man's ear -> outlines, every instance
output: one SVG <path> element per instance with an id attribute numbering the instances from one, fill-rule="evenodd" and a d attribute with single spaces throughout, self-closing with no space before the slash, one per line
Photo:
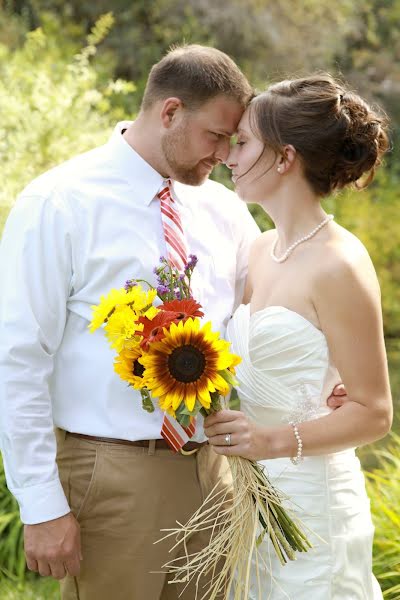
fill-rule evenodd
<path id="1" fill-rule="evenodd" d="M 288 145 L 284 146 L 282 153 L 279 159 L 278 166 L 278 171 L 282 174 L 290 170 L 295 161 L 297 156 L 297 152 L 293 145 Z"/>
<path id="2" fill-rule="evenodd" d="M 160 117 L 163 124 L 165 128 L 169 128 L 173 123 L 180 115 L 180 113 L 183 108 L 183 103 L 179 98 L 175 97 L 169 97 L 163 101 L 161 108 Z"/>

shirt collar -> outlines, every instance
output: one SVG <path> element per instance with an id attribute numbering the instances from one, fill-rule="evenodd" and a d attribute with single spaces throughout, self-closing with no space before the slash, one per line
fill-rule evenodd
<path id="1" fill-rule="evenodd" d="M 122 121 L 117 124 L 108 142 L 112 158 L 118 169 L 135 191 L 135 196 L 146 205 L 150 204 L 163 184 L 164 178 L 148 163 L 126 142 L 121 132 L 131 124 L 131 121 Z"/>

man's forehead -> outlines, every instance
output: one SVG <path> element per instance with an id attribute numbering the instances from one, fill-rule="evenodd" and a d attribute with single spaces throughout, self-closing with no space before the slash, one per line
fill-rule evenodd
<path id="1" fill-rule="evenodd" d="M 244 111 L 244 108 L 236 101 L 231 98 L 222 96 L 213 99 L 205 104 L 202 111 L 204 119 L 207 119 L 208 125 L 220 133 L 229 137 L 235 133 L 239 122 Z"/>

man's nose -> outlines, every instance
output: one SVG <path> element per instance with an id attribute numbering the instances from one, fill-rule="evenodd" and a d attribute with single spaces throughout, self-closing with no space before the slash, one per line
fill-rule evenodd
<path id="1" fill-rule="evenodd" d="M 215 153 L 215 156 L 218 161 L 222 163 L 226 163 L 227 158 L 230 153 L 230 141 L 228 138 L 224 138 L 219 141 L 217 149 Z"/>

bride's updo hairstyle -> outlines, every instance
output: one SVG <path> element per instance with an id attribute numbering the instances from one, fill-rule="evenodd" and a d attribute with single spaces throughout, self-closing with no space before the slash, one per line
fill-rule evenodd
<path id="1" fill-rule="evenodd" d="M 353 183 L 360 189 L 367 186 L 372 180 L 377 166 L 381 163 L 382 156 L 389 146 L 386 130 L 387 121 L 385 117 L 376 113 L 364 100 L 354 93 L 346 90 L 341 83 L 328 74 L 320 74 L 303 78 L 283 81 L 270 86 L 267 90 L 253 99 L 250 105 L 250 122 L 253 132 L 270 148 L 278 155 L 282 153 L 284 145 L 293 145 L 303 162 L 304 175 L 317 195 L 324 196 Z"/>

